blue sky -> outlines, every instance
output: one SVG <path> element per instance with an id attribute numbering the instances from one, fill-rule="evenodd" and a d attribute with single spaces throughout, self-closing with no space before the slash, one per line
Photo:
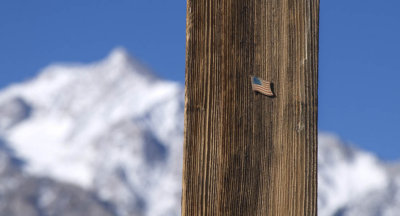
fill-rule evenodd
<path id="1" fill-rule="evenodd" d="M 175 80 L 183 81 L 185 66 L 185 32 L 186 0 L 167 1 L 159 0 L 72 0 L 65 1 L 57 0 L 37 0 L 33 1 L 13 0 L 0 0 L 0 88 L 11 82 L 15 82 L 32 77 L 42 68 L 52 62 L 69 62 L 73 61 L 86 62 L 98 60 L 106 56 L 115 46 L 123 46 L 133 55 L 148 65 L 163 77 Z"/>
<path id="2" fill-rule="evenodd" d="M 123 46 L 137 58 L 146 64 L 162 77 L 183 83 L 185 66 L 185 26 L 186 0 L 167 1 L 163 0 L 70 0 L 66 1 L 52 0 L 25 1 L 19 0 L 0 0 L 0 88 L 31 78 L 47 65 L 54 62 L 91 62 L 105 57 L 111 49 L 117 46 Z M 400 159 L 400 83 L 400 45 L 399 41 L 400 37 L 400 1 L 396 0 L 334 0 L 321 0 L 320 30 L 319 130 L 336 133 L 344 139 L 360 147 L 376 153 L 379 157 L 389 160 Z"/>

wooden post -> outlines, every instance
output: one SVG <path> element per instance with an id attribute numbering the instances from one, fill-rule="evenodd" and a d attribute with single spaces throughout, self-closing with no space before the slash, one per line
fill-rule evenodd
<path id="1" fill-rule="evenodd" d="M 182 208 L 182 216 L 208 215 L 213 216 L 250 216 L 257 215 L 280 216 L 317 216 L 317 124 L 318 30 L 319 0 L 188 0 L 187 9 L 186 91 L 184 150 Z M 251 74 L 274 84 L 275 98 L 253 93 L 251 86 Z"/>

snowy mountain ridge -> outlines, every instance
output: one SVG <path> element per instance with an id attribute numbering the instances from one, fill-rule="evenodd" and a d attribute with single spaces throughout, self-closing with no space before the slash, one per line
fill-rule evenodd
<path id="1" fill-rule="evenodd" d="M 89 64 L 58 64 L 47 67 L 35 78 L 27 82 L 15 85 L 0 91 L 0 182 L 14 182 L 12 186 L 0 190 L 0 194 L 25 194 L 18 190 L 18 185 L 28 185 L 32 188 L 50 181 L 52 187 L 45 190 L 33 190 L 29 195 L 36 194 L 53 205 L 36 206 L 38 202 L 26 203 L 26 209 L 33 212 L 38 209 L 44 212 L 51 212 L 64 201 L 57 199 L 55 195 L 43 195 L 41 191 L 70 191 L 70 197 L 78 196 L 87 203 L 91 203 L 93 215 L 106 215 L 125 216 L 129 215 L 160 216 L 180 215 L 180 207 L 184 98 L 184 88 L 180 84 L 160 79 L 121 48 L 117 48 L 104 60 Z M 385 164 L 371 154 L 347 145 L 334 135 L 321 133 L 319 137 L 319 195 L 318 199 L 319 215 L 324 216 L 385 216 L 400 215 L 400 176 L 398 166 Z M 9 216 L 28 215 L 9 209 Z M 15 203 L 14 199 L 5 197 L 4 203 Z"/>
<path id="2" fill-rule="evenodd" d="M 319 135 L 318 168 L 318 197 L 319 215 L 370 215 L 368 214 L 348 214 L 343 209 L 353 208 L 353 202 L 360 200 L 364 200 L 373 193 L 377 191 L 386 190 L 393 176 L 386 168 L 387 165 L 377 159 L 374 155 L 345 144 L 336 136 L 331 134 L 323 133 Z"/>

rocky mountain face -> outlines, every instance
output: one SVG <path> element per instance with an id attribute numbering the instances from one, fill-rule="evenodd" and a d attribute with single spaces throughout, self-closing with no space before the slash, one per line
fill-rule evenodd
<path id="1" fill-rule="evenodd" d="M 180 203 L 183 131 L 184 89 L 180 84 L 160 79 L 120 48 L 113 51 L 105 60 L 89 64 L 57 64 L 46 67 L 35 79 L 9 87 L 0 91 L 0 216 L 50 216 L 54 215 L 69 216 L 81 215 L 146 216 L 173 216 L 180 215 Z M 398 167 L 394 164 L 387 164 L 380 161 L 371 154 L 347 145 L 333 135 L 321 134 L 319 138 L 319 215 L 324 216 L 382 216 L 400 215 L 400 178 Z"/>

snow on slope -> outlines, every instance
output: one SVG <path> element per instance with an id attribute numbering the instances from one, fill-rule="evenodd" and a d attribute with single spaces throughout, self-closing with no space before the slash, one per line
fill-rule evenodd
<path id="1" fill-rule="evenodd" d="M 60 64 L 52 65 L 44 69 L 37 78 L 27 82 L 12 86 L 0 92 L 0 136 L 13 156 L 25 161 L 24 170 L 31 175 L 48 177 L 56 181 L 70 183 L 92 192 L 103 201 L 112 204 L 119 216 L 133 215 L 158 216 L 179 215 L 181 184 L 184 90 L 179 84 L 159 79 L 119 47 L 113 51 L 106 59 L 90 64 Z M 319 137 L 319 189 L 318 204 L 320 216 L 389 216 L 400 215 L 400 170 L 398 166 L 385 164 L 371 154 L 347 145 L 334 135 L 321 133 Z"/>
<path id="2" fill-rule="evenodd" d="M 318 167 L 318 205 L 319 215 L 324 216 L 400 216 L 400 164 L 396 163 L 386 163 L 381 161 L 372 154 L 348 145 L 334 135 L 325 133 L 320 133 L 319 138 Z"/>
<path id="3" fill-rule="evenodd" d="M 75 185 L 65 184 L 43 177 L 35 177 L 26 175 L 21 169 L 22 161 L 14 157 L 11 149 L 7 149 L 3 142 L 0 139 L 0 216 L 79 216 L 83 215 L 88 216 L 115 216 L 113 209 L 109 207 L 106 202 L 101 201 L 97 199 L 96 195 L 88 191 L 83 190 Z"/>
<path id="4" fill-rule="evenodd" d="M 388 184 L 389 176 L 385 169 L 385 165 L 380 162 L 372 155 L 363 151 L 347 146 L 337 137 L 331 134 L 324 133 L 319 135 L 318 170 L 318 197 L 319 215 L 324 216 L 334 215 L 347 205 L 355 200 L 364 199 L 370 193 L 384 189 Z"/>

